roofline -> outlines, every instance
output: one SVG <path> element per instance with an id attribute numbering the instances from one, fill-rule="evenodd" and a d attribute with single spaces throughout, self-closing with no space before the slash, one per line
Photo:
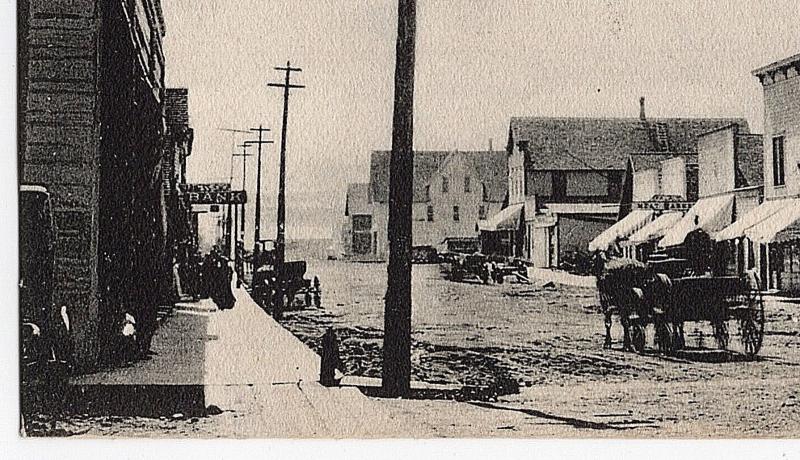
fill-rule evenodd
<path id="1" fill-rule="evenodd" d="M 800 63 L 800 53 L 791 56 L 786 58 L 761 67 L 756 69 L 751 72 L 753 76 L 760 77 L 768 73 L 782 68 L 791 66 L 794 64 Z"/>
<path id="2" fill-rule="evenodd" d="M 703 137 L 707 135 L 726 130 L 736 127 L 734 135 L 737 135 L 739 126 L 737 123 L 731 123 L 726 125 L 722 126 L 706 131 L 704 131 L 698 134 L 697 138 Z"/>

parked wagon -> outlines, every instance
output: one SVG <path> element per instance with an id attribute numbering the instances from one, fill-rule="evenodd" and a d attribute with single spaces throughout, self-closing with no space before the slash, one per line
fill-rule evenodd
<path id="1" fill-rule="evenodd" d="M 254 270 L 252 292 L 254 299 L 264 308 L 273 308 L 273 304 L 277 299 L 277 295 L 283 295 L 283 304 L 285 309 L 298 308 L 314 306 L 319 307 L 321 303 L 321 287 L 319 278 L 315 276 L 313 280 L 306 278 L 307 265 L 305 261 L 296 261 L 284 262 L 282 270 L 278 273 L 271 261 L 266 263 L 257 264 Z"/>
<path id="2" fill-rule="evenodd" d="M 672 278 L 668 274 L 657 273 L 648 265 L 633 261 L 611 261 L 598 279 L 597 284 L 601 306 L 606 316 L 606 347 L 610 346 L 611 315 L 615 312 L 619 315 L 624 331 L 623 348 L 643 352 L 645 348 L 648 326 L 653 325 L 655 342 L 660 353 L 672 354 L 685 347 L 684 322 L 707 322 L 711 324 L 717 346 L 721 349 L 728 349 L 730 342 L 731 321 L 737 325 L 743 353 L 750 358 L 759 352 L 763 342 L 765 318 L 764 305 L 758 280 L 754 273 L 750 272 L 742 276 L 725 276 L 697 275 Z"/>
<path id="3" fill-rule="evenodd" d="M 469 279 L 477 280 L 485 284 L 489 282 L 490 278 L 490 274 L 487 261 L 487 256 L 479 253 L 465 255 L 459 254 L 452 258 L 449 275 L 449 279 L 455 281 L 461 281 Z"/>

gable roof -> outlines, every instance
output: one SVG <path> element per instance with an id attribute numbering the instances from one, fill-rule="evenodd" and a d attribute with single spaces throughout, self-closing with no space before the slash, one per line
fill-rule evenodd
<path id="1" fill-rule="evenodd" d="M 660 118 L 643 120 L 639 118 L 563 118 L 541 117 L 513 117 L 510 123 L 509 142 L 518 145 L 526 154 L 527 168 L 535 170 L 575 170 L 600 169 L 623 170 L 627 159 L 632 155 L 653 154 L 668 154 L 684 156 L 696 153 L 698 135 L 731 124 L 739 125 L 741 133 L 749 133 L 749 126 L 744 118 Z"/>
<path id="2" fill-rule="evenodd" d="M 414 202 L 424 202 L 429 201 L 425 190 L 437 172 L 449 161 L 459 160 L 470 163 L 467 166 L 477 172 L 477 181 L 485 185 L 488 201 L 495 202 L 502 202 L 505 198 L 507 187 L 507 154 L 503 151 L 414 151 Z M 389 169 L 390 151 L 373 151 L 371 156 L 370 173 L 370 189 L 372 202 L 388 202 L 389 192 Z"/>
<path id="3" fill-rule="evenodd" d="M 369 184 L 365 183 L 350 183 L 347 187 L 347 191 L 345 207 L 345 215 L 347 216 L 357 214 L 370 214 L 369 203 L 370 203 L 369 194 Z"/>

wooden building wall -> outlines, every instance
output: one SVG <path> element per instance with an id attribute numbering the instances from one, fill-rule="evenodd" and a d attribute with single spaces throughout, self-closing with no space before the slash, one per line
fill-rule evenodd
<path id="1" fill-rule="evenodd" d="M 21 72 L 20 106 L 24 109 L 24 125 L 20 133 L 20 181 L 24 183 L 44 185 L 51 193 L 57 229 L 55 251 L 55 306 L 66 305 L 71 316 L 78 360 L 83 366 L 92 366 L 96 357 L 97 335 L 97 283 L 98 145 L 97 112 L 98 42 L 98 12 L 94 0 L 29 0 L 19 3 L 20 17 L 28 20 L 20 26 L 20 65 L 25 67 Z"/>

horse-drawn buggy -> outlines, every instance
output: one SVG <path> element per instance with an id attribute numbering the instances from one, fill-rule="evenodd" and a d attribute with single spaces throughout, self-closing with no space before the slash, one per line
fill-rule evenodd
<path id="1" fill-rule="evenodd" d="M 447 267 L 445 269 L 448 279 L 455 281 L 461 281 L 469 279 L 476 280 L 484 283 L 488 283 L 490 279 L 490 274 L 487 256 L 479 253 L 469 254 L 460 254 L 454 253 L 445 255 L 442 260 Z"/>
<path id="2" fill-rule="evenodd" d="M 315 276 L 312 280 L 305 277 L 307 270 L 307 265 L 305 261 L 294 261 L 284 262 L 281 269 L 276 269 L 274 262 L 274 255 L 272 251 L 264 251 L 253 257 L 253 272 L 252 293 L 255 300 L 264 308 L 273 308 L 275 302 L 279 300 L 279 296 L 284 309 L 300 308 L 314 306 L 319 307 L 321 303 L 321 287 L 319 279 Z"/>
<path id="3" fill-rule="evenodd" d="M 764 306 L 758 279 L 754 272 L 746 272 L 740 275 L 719 275 L 710 270 L 698 270 L 703 264 L 691 259 L 696 257 L 690 250 L 686 259 L 673 258 L 656 261 L 647 264 L 627 259 L 613 259 L 607 262 L 597 280 L 597 286 L 606 326 L 605 347 L 611 347 L 611 317 L 614 312 L 618 313 L 623 329 L 623 349 L 643 352 L 647 341 L 647 330 L 649 325 L 653 325 L 655 345 L 662 354 L 673 354 L 686 346 L 684 324 L 688 322 L 707 322 L 711 326 L 717 347 L 726 351 L 729 347 L 731 330 L 729 323 L 735 324 L 741 344 L 740 351 L 749 358 L 755 356 L 762 346 L 765 320 Z"/>

